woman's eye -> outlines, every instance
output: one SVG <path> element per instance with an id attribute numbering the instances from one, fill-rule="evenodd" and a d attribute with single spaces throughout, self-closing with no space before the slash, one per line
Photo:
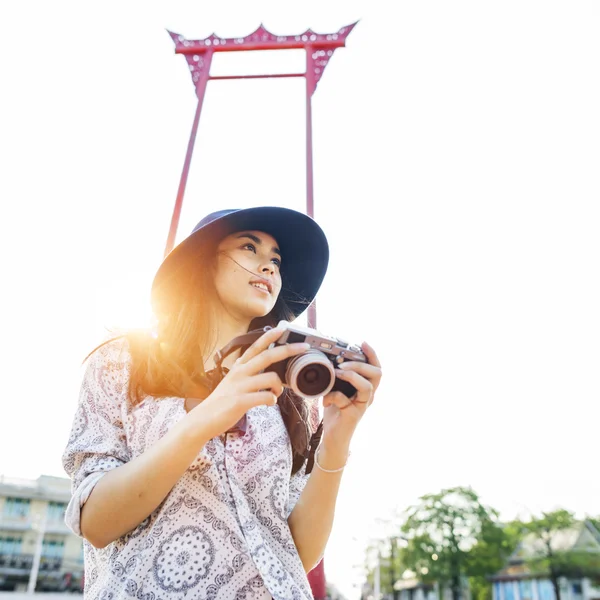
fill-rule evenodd
<path id="1" fill-rule="evenodd" d="M 256 253 L 256 249 L 255 245 L 251 243 L 246 243 L 248 244 L 244 244 L 243 249 L 248 249 L 255 253 Z"/>
<path id="2" fill-rule="evenodd" d="M 280 259 L 277 258 L 273 258 L 272 261 L 279 269 L 281 267 L 281 263 Z"/>

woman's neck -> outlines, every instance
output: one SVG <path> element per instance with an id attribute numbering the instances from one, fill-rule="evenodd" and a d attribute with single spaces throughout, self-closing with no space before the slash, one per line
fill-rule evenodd
<path id="1" fill-rule="evenodd" d="M 229 343 L 233 339 L 248 332 L 250 320 L 238 321 L 230 317 L 219 320 L 215 347 L 205 361 L 205 370 L 207 371 L 212 369 L 216 366 L 214 362 L 214 354 Z M 229 355 L 223 362 L 223 366 L 230 367 L 239 355 L 239 349 Z"/>

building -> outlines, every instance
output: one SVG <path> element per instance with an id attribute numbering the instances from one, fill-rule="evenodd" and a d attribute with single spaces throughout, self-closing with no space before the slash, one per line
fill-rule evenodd
<path id="1" fill-rule="evenodd" d="M 540 555 L 544 550 L 540 547 L 541 541 L 529 535 L 519 545 L 509 559 L 506 567 L 490 579 L 493 584 L 493 600 L 556 600 L 556 596 L 552 583 L 545 575 L 531 572 L 526 560 Z M 574 528 L 556 533 L 550 541 L 550 548 L 557 553 L 573 551 L 597 554 L 600 562 L 600 531 L 588 520 L 577 524 Z M 600 581 L 586 577 L 580 578 L 569 578 L 561 577 L 559 581 L 561 600 L 600 600 Z"/>
<path id="2" fill-rule="evenodd" d="M 453 596 L 451 588 L 447 585 L 440 586 L 438 582 L 428 583 L 424 583 L 412 570 L 406 570 L 394 584 L 395 594 L 395 600 L 453 600 Z M 374 588 L 366 581 L 362 589 L 361 600 L 376 600 L 376 594 Z M 463 577 L 461 580 L 461 600 L 472 600 L 471 594 L 467 578 Z M 383 595 L 382 600 L 393 600 L 393 594 Z"/>
<path id="3" fill-rule="evenodd" d="M 26 591 L 33 572 L 37 591 L 81 591 L 83 579 L 83 551 L 82 540 L 71 532 L 65 525 L 64 512 L 71 496 L 70 479 L 42 476 L 35 480 L 11 479 L 0 476 L 0 591 Z"/>
<path id="4" fill-rule="evenodd" d="M 404 573 L 400 580 L 396 581 L 394 587 L 397 592 L 396 597 L 400 600 L 440 600 L 439 588 L 438 584 L 424 584 L 413 572 L 409 571 Z M 449 590 L 444 590 L 443 600 L 453 600 L 448 595 Z"/>

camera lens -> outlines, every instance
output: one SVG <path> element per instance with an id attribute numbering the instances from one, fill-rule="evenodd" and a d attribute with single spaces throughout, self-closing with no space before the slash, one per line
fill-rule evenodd
<path id="1" fill-rule="evenodd" d="M 328 393 L 334 385 L 335 379 L 335 373 L 331 362 L 325 354 L 317 350 L 310 350 L 301 355 L 289 360 L 286 371 L 286 383 L 294 392 L 303 397 L 309 399 L 317 398 Z"/>
<path id="2" fill-rule="evenodd" d="M 331 376 L 328 369 L 323 365 L 313 365 L 304 368 L 297 376 L 296 383 L 301 395 L 305 397 L 310 396 L 319 396 L 323 395 L 324 391 L 328 386 L 331 379 Z"/>
<path id="3" fill-rule="evenodd" d="M 319 380 L 319 376 L 322 375 L 319 368 L 313 365 L 302 370 L 299 376 L 303 381 L 307 385 L 313 385 Z"/>

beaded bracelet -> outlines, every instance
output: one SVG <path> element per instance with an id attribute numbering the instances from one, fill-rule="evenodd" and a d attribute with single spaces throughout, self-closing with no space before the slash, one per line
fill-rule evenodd
<path id="1" fill-rule="evenodd" d="M 350 457 L 351 453 L 352 452 L 349 452 L 347 457 L 346 462 L 343 466 L 337 469 L 332 470 L 326 469 L 321 466 L 318 461 L 318 455 L 320 448 L 320 444 L 319 446 L 315 452 L 314 458 L 314 462 L 317 467 L 322 471 L 326 473 L 336 473 L 340 472 L 347 466 L 349 457 Z"/>

